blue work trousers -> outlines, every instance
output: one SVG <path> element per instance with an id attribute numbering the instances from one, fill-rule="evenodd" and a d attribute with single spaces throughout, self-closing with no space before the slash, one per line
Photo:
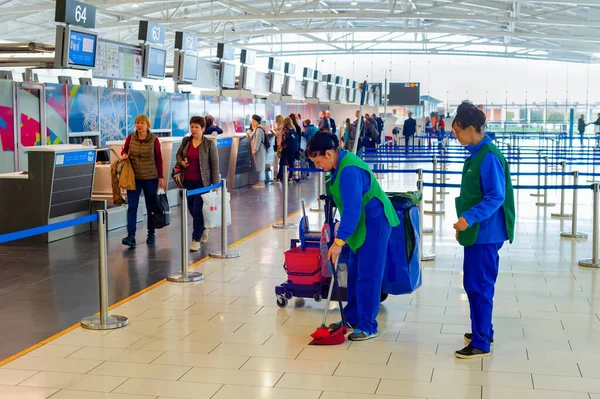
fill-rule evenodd
<path id="1" fill-rule="evenodd" d="M 376 320 L 379 311 L 383 276 L 385 267 L 388 243 L 392 228 L 382 211 L 377 217 L 366 217 L 366 239 L 363 245 L 356 252 L 350 251 L 347 267 L 348 271 L 347 304 L 344 309 L 347 322 L 361 330 L 371 334 L 378 331 L 378 324 Z"/>
<path id="2" fill-rule="evenodd" d="M 493 302 L 495 287 L 495 283 L 497 279 L 499 267 L 499 257 L 498 252 L 504 243 L 490 243 L 488 244 L 477 244 L 464 247 L 463 280 L 463 285 L 468 297 L 470 307 L 470 311 L 472 335 L 471 345 L 487 352 L 490 352 L 490 342 L 494 335 L 492 322 Z"/>

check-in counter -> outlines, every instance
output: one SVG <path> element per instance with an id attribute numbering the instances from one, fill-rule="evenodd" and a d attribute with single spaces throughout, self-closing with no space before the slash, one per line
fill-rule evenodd
<path id="1" fill-rule="evenodd" d="M 89 215 L 95 170 L 96 152 L 94 147 L 80 145 L 63 144 L 57 145 L 37 146 L 24 148 L 28 155 L 28 171 L 0 174 L 0 234 L 8 233 L 45 225 Z M 31 238 L 37 242 L 51 242 L 90 230 L 90 224 L 77 225 Z"/>

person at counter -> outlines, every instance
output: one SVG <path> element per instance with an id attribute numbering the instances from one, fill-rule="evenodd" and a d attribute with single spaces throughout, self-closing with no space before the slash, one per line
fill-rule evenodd
<path id="1" fill-rule="evenodd" d="M 221 128 L 214 124 L 214 117 L 210 115 L 207 115 L 205 119 L 206 123 L 206 128 L 205 133 L 206 135 L 210 135 L 216 132 L 219 135 L 223 133 L 223 131 Z"/>
<path id="2" fill-rule="evenodd" d="M 256 188 L 265 188 L 266 148 L 264 144 L 266 134 L 264 130 L 260 125 L 262 118 L 258 115 L 252 115 L 251 128 L 246 132 L 247 136 L 251 141 L 251 148 L 254 168 L 258 175 L 258 182 L 251 187 Z"/>
<path id="3" fill-rule="evenodd" d="M 215 140 L 208 139 L 204 140 L 203 138 L 207 124 L 205 118 L 198 116 L 192 116 L 190 119 L 190 130 L 191 136 L 184 137 L 178 150 L 176 156 L 176 162 L 184 168 L 185 172 L 183 185 L 188 190 L 192 190 L 219 183 L 220 181 L 220 175 L 217 149 Z M 188 209 L 193 219 L 193 226 L 192 241 L 190 247 L 190 251 L 199 251 L 201 243 L 206 243 L 208 240 L 208 234 L 209 230 L 204 228 L 203 207 L 203 201 L 200 194 L 188 196 Z"/>
<path id="4" fill-rule="evenodd" d="M 158 188 L 166 189 L 163 178 L 163 161 L 160 142 L 157 136 L 150 132 L 150 119 L 145 115 L 138 115 L 135 120 L 136 131 L 128 135 L 121 153 L 121 159 L 129 159 L 133 169 L 135 177 L 136 190 L 127 190 L 128 209 L 127 214 L 127 224 L 128 236 L 122 239 L 122 244 L 131 247 L 137 246 L 135 238 L 138 206 L 141 193 L 143 190 L 146 207 L 148 211 L 148 220 L 147 224 L 148 234 L 146 243 L 153 246 L 156 242 L 155 233 L 155 227 L 150 213 L 155 207 Z"/>
<path id="5" fill-rule="evenodd" d="M 286 117 L 283 121 L 283 127 L 279 168 L 277 177 L 277 181 L 281 182 L 283 178 L 284 167 L 286 164 L 289 168 L 293 167 L 296 154 L 299 148 L 299 139 L 298 141 L 296 130 L 290 117 Z"/>

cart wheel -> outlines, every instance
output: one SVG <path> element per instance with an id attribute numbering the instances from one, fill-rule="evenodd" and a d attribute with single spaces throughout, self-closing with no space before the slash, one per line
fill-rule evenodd
<path id="1" fill-rule="evenodd" d="M 277 299 L 277 303 L 278 307 L 283 308 L 285 308 L 288 304 L 288 299 L 283 296 L 278 296 Z"/>
<path id="2" fill-rule="evenodd" d="M 321 295 L 319 294 L 315 294 L 313 297 L 313 298 L 316 302 L 320 302 L 322 299 Z"/>
<path id="3" fill-rule="evenodd" d="M 285 298 L 289 300 L 293 298 L 293 294 L 290 292 L 286 292 L 285 294 Z"/>
<path id="4" fill-rule="evenodd" d="M 380 301 L 380 302 L 384 302 L 387 298 L 388 297 L 388 293 L 381 292 Z"/>

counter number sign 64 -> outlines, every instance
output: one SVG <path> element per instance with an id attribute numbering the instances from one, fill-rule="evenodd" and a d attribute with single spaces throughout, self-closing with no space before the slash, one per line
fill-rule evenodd
<path id="1" fill-rule="evenodd" d="M 87 7 L 82 7 L 81 5 L 77 5 L 75 9 L 75 20 L 78 22 L 83 22 L 85 25 L 87 17 L 86 16 L 87 11 Z"/>

